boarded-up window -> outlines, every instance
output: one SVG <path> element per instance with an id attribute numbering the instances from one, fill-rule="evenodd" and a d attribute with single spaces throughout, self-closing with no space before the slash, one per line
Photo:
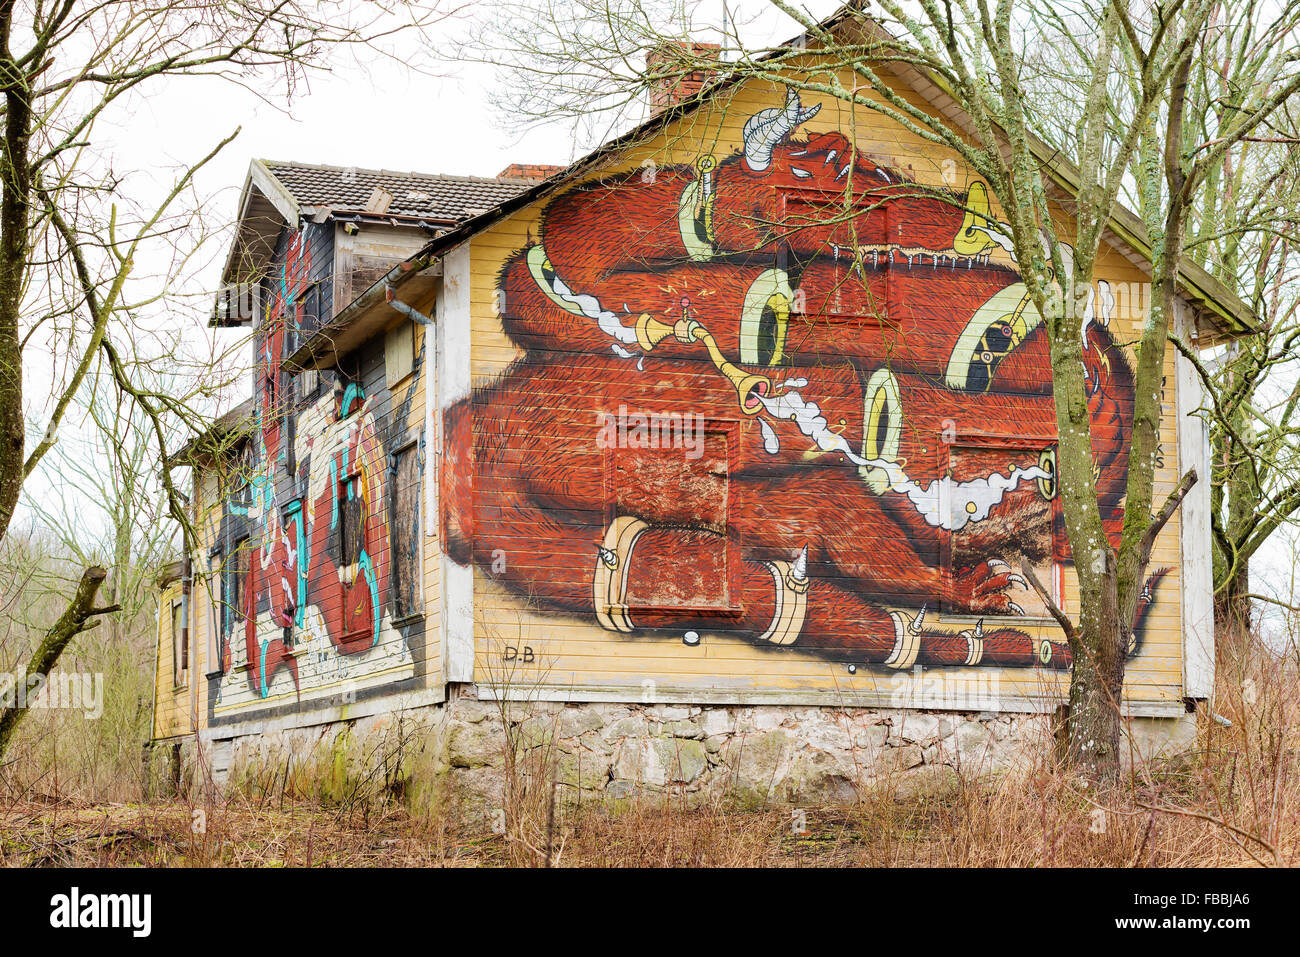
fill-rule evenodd
<path id="1" fill-rule="evenodd" d="M 797 294 L 792 297 L 790 313 L 844 326 L 844 335 L 851 335 L 853 328 L 888 325 L 889 275 L 895 254 L 905 258 L 906 253 L 896 253 L 891 242 L 889 207 L 878 196 L 862 192 L 860 183 L 855 194 L 849 196 L 844 189 L 782 188 L 782 216 L 778 230 L 790 236 L 830 223 L 843 224 L 840 232 L 848 242 L 833 245 L 829 263 L 823 261 L 802 276 Z M 798 261 L 786 247 L 780 247 L 776 266 L 790 276 L 802 272 L 810 263 Z M 796 329 L 791 347 L 796 346 L 799 338 Z"/>
<path id="2" fill-rule="evenodd" d="M 223 555 L 219 552 L 213 552 L 209 559 L 209 577 L 206 583 L 208 598 L 206 632 L 206 673 L 212 675 L 224 671 L 222 648 L 222 633 L 224 577 L 222 573 Z"/>
<path id="3" fill-rule="evenodd" d="M 188 647 L 184 616 L 184 604 L 180 601 L 174 601 L 171 606 L 171 636 L 173 649 L 174 667 L 174 682 L 177 687 L 182 687 L 186 685 L 189 664 L 188 659 Z"/>
<path id="4" fill-rule="evenodd" d="M 249 605 L 251 593 L 248 587 L 248 581 L 250 569 L 250 556 L 248 539 L 244 538 L 237 541 L 230 557 L 229 575 L 231 584 L 230 597 L 230 605 L 227 618 L 233 628 L 251 616 Z"/>
<path id="5" fill-rule="evenodd" d="M 412 443 L 396 452 L 393 476 L 391 529 L 392 577 L 394 585 L 394 614 L 398 619 L 415 615 L 419 613 L 420 573 L 419 547 L 420 537 L 420 446 L 416 443 Z"/>
<path id="6" fill-rule="evenodd" d="M 413 371 L 414 349 L 414 322 L 406 320 L 388 331 L 385 338 L 385 368 L 387 385 L 390 389 L 409 375 Z"/>
<path id="7" fill-rule="evenodd" d="M 632 559 L 637 573 L 629 578 L 626 600 L 627 607 L 688 612 L 732 609 L 731 574 L 738 566 L 734 536 L 728 536 L 729 483 L 729 452 L 736 440 L 726 425 L 707 426 L 695 416 L 678 417 L 650 414 L 640 418 L 633 414 L 623 432 L 624 439 L 608 451 L 612 474 L 608 486 L 612 496 L 608 520 L 630 515 L 660 527 Z M 664 514 L 665 503 L 676 503 L 676 513 Z M 691 561 L 680 561 L 683 551 L 690 551 Z M 657 536 L 666 536 L 662 542 L 652 540 Z"/>
<path id="8" fill-rule="evenodd" d="M 305 531 L 304 517 L 302 513 L 303 503 L 301 499 L 294 499 L 287 504 L 282 516 L 282 525 L 287 535 L 292 536 L 294 552 L 305 562 L 309 553 Z M 294 647 L 295 633 L 293 622 L 283 625 L 283 640 L 286 648 Z M 296 576 L 287 583 L 295 603 L 298 599 L 298 588 L 301 580 Z M 305 564 L 298 569 L 299 573 L 306 571 Z"/>
<path id="9" fill-rule="evenodd" d="M 1053 459 L 1040 448 L 1018 447 L 1014 440 L 1001 440 L 978 446 L 949 446 L 948 459 L 952 481 L 939 505 L 948 516 L 950 532 L 944 558 L 944 573 L 951 585 L 965 581 L 989 561 L 1006 563 L 997 570 L 1017 573 L 1026 562 L 1043 585 L 1053 592 L 1058 603 L 1060 578 L 1054 566 L 1052 498 L 1055 494 Z M 1045 618 L 1050 614 L 1034 590 L 1013 584 L 1003 591 L 1028 617 Z M 944 613 L 963 614 L 969 611 L 950 601 Z M 1019 479 L 1009 489 L 1007 479 L 1013 476 Z M 1035 477 L 1046 472 L 1050 478 Z"/>
<path id="10" fill-rule="evenodd" d="M 319 283 L 311 283 L 300 294 L 298 309 L 298 327 L 304 339 L 319 329 L 321 321 L 320 308 L 321 292 Z"/>
<path id="11" fill-rule="evenodd" d="M 297 389 L 297 399 L 299 407 L 307 405 L 318 393 L 320 382 L 320 372 L 315 369 L 305 369 L 295 377 Z"/>
<path id="12" fill-rule="evenodd" d="M 365 570 L 362 566 L 372 560 L 366 549 L 367 507 L 362 478 L 359 472 L 339 482 L 338 510 L 339 514 L 338 541 L 340 567 L 343 578 L 351 587 L 345 590 L 342 611 L 342 623 L 344 636 L 352 636 L 372 629 L 374 623 L 370 616 L 372 607 L 363 591 Z"/>
<path id="13" fill-rule="evenodd" d="M 364 506 L 359 475 L 354 475 L 342 481 L 339 485 L 339 546 L 340 564 L 345 568 L 354 566 L 360 562 L 364 546 Z"/>

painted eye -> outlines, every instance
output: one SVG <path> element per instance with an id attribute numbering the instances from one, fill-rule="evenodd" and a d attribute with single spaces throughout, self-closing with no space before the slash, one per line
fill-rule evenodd
<path id="1" fill-rule="evenodd" d="M 1050 447 L 1041 451 L 1038 464 L 1040 469 L 1047 473 L 1046 477 L 1040 477 L 1037 481 L 1038 488 L 1043 497 L 1048 500 L 1054 499 L 1057 493 L 1056 451 Z"/>
<path id="2" fill-rule="evenodd" d="M 741 363 L 768 367 L 779 365 L 785 360 L 785 345 L 793 296 L 785 270 L 772 269 L 760 274 L 747 292 L 742 309 L 739 343 Z"/>
<path id="3" fill-rule="evenodd" d="M 1016 283 L 996 293 L 978 309 L 966 325 L 953 348 L 945 374 L 945 383 L 949 388 L 980 394 L 988 390 L 997 366 L 1004 358 L 1020 346 L 1040 321 L 1036 315 L 1027 315 L 1025 307 L 1030 301 L 1024 284 Z"/>
<path id="4" fill-rule="evenodd" d="M 868 379 L 864 391 L 864 414 L 861 454 L 865 460 L 896 462 L 900 446 L 902 426 L 902 407 L 896 378 L 888 369 L 879 369 Z M 885 468 L 861 466 L 859 472 L 876 494 L 886 492 L 893 484 Z"/>

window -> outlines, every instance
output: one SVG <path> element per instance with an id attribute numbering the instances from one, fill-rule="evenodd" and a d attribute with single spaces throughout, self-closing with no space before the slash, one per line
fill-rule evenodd
<path id="1" fill-rule="evenodd" d="M 224 646 L 223 637 L 224 576 L 222 574 L 223 554 L 218 550 L 210 553 L 208 569 L 209 573 L 206 583 L 208 599 L 206 630 L 206 672 L 209 677 L 222 673 L 225 669 L 222 651 Z"/>
<path id="2" fill-rule="evenodd" d="M 343 480 L 339 485 L 339 555 L 340 565 L 345 568 L 353 567 L 360 562 L 364 548 L 364 507 L 361 478 L 359 472 Z"/>
<path id="3" fill-rule="evenodd" d="M 414 360 L 414 322 L 406 320 L 387 331 L 385 338 L 385 370 L 387 387 L 392 388 L 412 373 Z"/>
<path id="4" fill-rule="evenodd" d="M 645 548 L 635 556 L 638 574 L 629 579 L 623 602 L 629 608 L 688 612 L 735 610 L 731 577 L 740 565 L 734 528 L 728 535 L 729 479 L 729 455 L 738 443 L 735 423 L 706 422 L 699 416 L 635 412 L 628 416 L 624 436 L 607 452 L 608 488 L 607 529 L 619 518 L 644 514 L 649 503 L 670 494 L 685 505 L 679 526 L 670 532 L 679 548 L 689 548 L 696 557 L 688 566 L 681 563 L 674 548 Z"/>
<path id="5" fill-rule="evenodd" d="M 372 559 L 367 550 L 368 507 L 366 486 L 359 472 L 339 482 L 339 506 L 338 545 L 340 576 L 344 586 L 342 625 L 345 638 L 350 638 L 373 630 L 376 624 L 372 615 L 372 605 L 364 591 L 365 565 Z"/>
<path id="6" fill-rule="evenodd" d="M 948 447 L 948 462 L 953 484 L 940 508 L 947 512 L 950 526 L 943 570 L 950 582 L 993 558 L 1009 564 L 1016 574 L 1026 563 L 1059 605 L 1061 577 L 1054 561 L 1055 534 L 1052 501 L 1056 493 L 1054 461 L 1050 448 L 1021 439 L 996 439 L 977 445 Z M 1014 588 L 1007 595 L 1030 618 L 1048 618 L 1050 613 L 1035 590 Z M 1014 468 L 1047 472 L 1050 478 L 1023 479 L 1006 492 L 990 492 L 985 480 L 991 476 L 1006 477 Z M 945 613 L 966 615 L 964 608 L 944 608 Z"/>
<path id="7" fill-rule="evenodd" d="M 305 287 L 300 295 L 297 311 L 297 320 L 298 328 L 304 338 L 310 335 L 319 329 L 321 317 L 320 312 L 320 282 L 314 282 Z"/>
<path id="8" fill-rule="evenodd" d="M 231 558 L 229 573 L 231 583 L 230 600 L 226 619 L 231 622 L 232 629 L 250 617 L 248 580 L 250 568 L 249 543 L 247 537 L 236 541 Z"/>
<path id="9" fill-rule="evenodd" d="M 420 570 L 420 472 L 421 450 L 418 442 L 413 442 L 395 452 L 392 473 L 393 478 L 391 498 L 392 513 L 390 517 L 394 616 L 399 620 L 419 614 Z"/>
<path id="10" fill-rule="evenodd" d="M 185 615 L 185 609 L 183 600 L 176 600 L 171 603 L 171 636 L 173 648 L 174 668 L 174 683 L 177 688 L 184 687 L 187 682 L 189 662 Z"/>
<path id="11" fill-rule="evenodd" d="M 303 499 L 295 498 L 285 509 L 281 517 L 285 532 L 294 538 L 294 554 L 298 555 L 294 580 L 287 583 L 294 597 L 295 609 L 299 609 L 299 598 L 303 596 L 308 570 L 307 533 L 303 523 Z M 294 647 L 294 623 L 285 624 L 285 649 Z M 294 622 L 298 620 L 295 610 Z"/>
<path id="12" fill-rule="evenodd" d="M 848 197 L 844 189 L 782 188 L 782 217 L 779 227 L 791 235 L 828 222 L 842 223 L 843 246 L 836 245 L 831 253 L 836 267 L 830 270 L 814 270 L 803 275 L 791 304 L 792 313 L 844 325 L 844 335 L 854 335 L 854 329 L 892 325 L 889 310 L 889 267 L 896 256 L 891 244 L 889 207 L 867 192 Z M 806 263 L 792 262 L 793 257 L 782 247 L 777 268 L 793 275 Z"/>
<path id="13" fill-rule="evenodd" d="M 297 405 L 301 408 L 315 398 L 319 390 L 320 380 L 320 372 L 315 369 L 306 369 L 296 375 Z"/>

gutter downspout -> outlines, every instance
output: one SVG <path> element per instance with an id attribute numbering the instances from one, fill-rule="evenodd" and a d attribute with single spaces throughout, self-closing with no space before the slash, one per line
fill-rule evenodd
<path id="1" fill-rule="evenodd" d="M 313 334 L 313 339 L 322 335 L 338 331 L 347 326 L 354 317 L 364 312 L 379 301 L 393 302 L 393 289 L 430 266 L 438 257 L 421 253 L 396 265 Z M 291 373 L 301 372 L 314 357 L 304 345 L 283 361 L 282 368 Z"/>
<path id="2" fill-rule="evenodd" d="M 434 328 L 434 320 L 396 297 L 396 292 L 391 284 L 386 279 L 383 286 L 385 300 L 391 307 L 419 324 L 428 328 Z"/>

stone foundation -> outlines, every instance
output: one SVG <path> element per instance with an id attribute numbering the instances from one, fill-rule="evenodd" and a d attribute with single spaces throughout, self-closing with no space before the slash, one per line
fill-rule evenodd
<path id="1" fill-rule="evenodd" d="M 454 794 L 472 810 L 488 813 L 501 805 L 509 739 L 523 773 L 554 775 L 564 800 L 624 799 L 636 794 L 671 794 L 691 801 L 726 795 L 745 803 L 826 803 L 855 801 L 868 789 L 885 788 L 901 795 L 949 785 L 956 780 L 1035 765 L 1051 753 L 1050 720 L 1042 715 L 819 707 L 526 702 L 505 704 L 473 698 L 473 686 L 464 686 L 446 704 L 223 740 L 206 731 L 201 760 L 192 738 L 185 740 L 180 777 L 186 787 L 210 778 L 215 785 L 264 786 L 279 779 L 313 787 L 321 797 L 341 799 L 362 780 L 410 793 L 413 788 Z M 1182 719 L 1134 718 L 1130 724 L 1133 746 L 1144 759 L 1166 755 L 1195 745 L 1195 719 L 1191 714 Z"/>

